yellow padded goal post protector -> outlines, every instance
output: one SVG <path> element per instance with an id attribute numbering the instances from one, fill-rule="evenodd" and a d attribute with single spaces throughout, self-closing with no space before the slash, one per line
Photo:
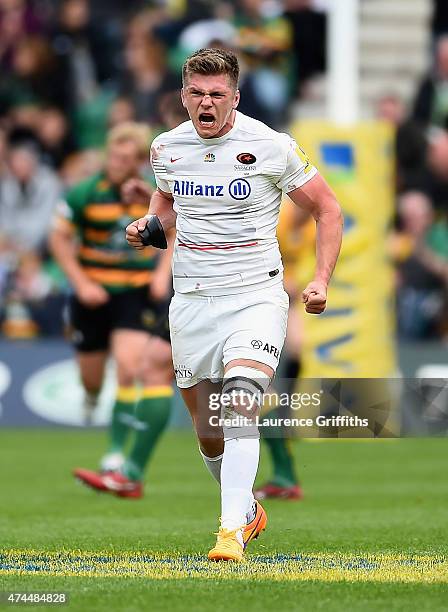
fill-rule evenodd
<path id="1" fill-rule="evenodd" d="M 330 286 L 327 312 L 320 316 L 304 315 L 304 340 L 302 356 L 304 378 L 323 377 L 392 377 L 396 370 L 394 313 L 394 271 L 387 252 L 387 237 L 393 216 L 394 204 L 394 132 L 386 123 L 377 121 L 364 122 L 354 126 L 338 126 L 328 122 L 311 120 L 292 125 L 292 135 L 332 187 L 343 209 L 345 224 L 342 251 Z M 301 258 L 295 275 L 300 286 L 305 286 L 313 275 L 315 263 L 314 246 Z"/>
<path id="2" fill-rule="evenodd" d="M 303 393 L 320 393 L 320 405 L 301 407 L 300 416 L 312 418 L 313 426 L 297 428 L 296 435 L 304 437 L 394 437 L 399 435 L 399 421 L 397 413 L 397 386 L 392 379 L 396 374 L 394 271 L 387 251 L 387 238 L 394 212 L 394 132 L 386 123 L 375 121 L 365 122 L 352 126 L 339 126 L 323 121 L 304 121 L 293 126 L 292 133 L 299 144 L 332 187 L 342 207 L 344 216 L 344 232 L 342 250 L 329 288 L 328 305 L 324 314 L 317 316 L 304 313 L 303 305 L 299 305 L 303 318 L 303 340 L 301 352 L 302 372 L 295 391 Z M 295 270 L 297 285 L 302 288 L 312 279 L 315 266 L 314 244 L 300 259 Z M 367 426 L 350 421 L 342 426 L 322 426 L 315 421 L 320 414 L 337 414 L 349 417 L 357 415 Z"/>

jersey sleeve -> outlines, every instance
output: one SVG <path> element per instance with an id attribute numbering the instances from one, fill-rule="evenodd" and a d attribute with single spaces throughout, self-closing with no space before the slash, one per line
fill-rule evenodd
<path id="1" fill-rule="evenodd" d="M 161 158 L 163 149 L 163 145 L 159 143 L 157 137 L 153 142 L 150 149 L 150 161 L 154 174 L 155 182 L 158 188 L 162 191 L 167 193 L 171 193 L 168 181 L 167 180 L 167 175 L 165 167 L 162 159 Z"/>
<path id="2" fill-rule="evenodd" d="M 73 230 L 77 230 L 81 226 L 83 219 L 83 210 L 86 202 L 85 193 L 85 184 L 79 184 L 68 191 L 62 199 L 57 203 L 55 214 L 55 225 L 63 225 L 70 226 Z"/>
<path id="3" fill-rule="evenodd" d="M 285 168 L 282 174 L 279 178 L 276 184 L 283 191 L 287 193 L 300 187 L 317 174 L 317 169 L 311 163 L 307 155 L 297 144 L 294 139 L 288 137 L 286 143 L 286 161 Z"/>

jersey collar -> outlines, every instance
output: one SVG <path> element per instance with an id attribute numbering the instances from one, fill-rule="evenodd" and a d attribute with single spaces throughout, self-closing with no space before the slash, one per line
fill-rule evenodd
<path id="1" fill-rule="evenodd" d="M 210 145 L 219 144 L 226 141 L 235 131 L 238 127 L 240 122 L 241 114 L 237 109 L 235 115 L 235 120 L 233 125 L 231 129 L 227 133 L 220 137 L 212 138 L 207 138 L 205 139 L 200 137 L 198 133 L 196 132 L 197 137 L 200 142 L 206 145 Z"/>

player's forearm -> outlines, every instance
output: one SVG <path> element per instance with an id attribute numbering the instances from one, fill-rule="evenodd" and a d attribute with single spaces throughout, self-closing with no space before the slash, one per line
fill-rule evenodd
<path id="1" fill-rule="evenodd" d="M 165 232 L 175 227 L 176 221 L 176 214 L 173 209 L 173 202 L 172 198 L 165 196 L 158 190 L 156 190 L 151 197 L 148 214 L 156 215 L 159 219 Z"/>
<path id="2" fill-rule="evenodd" d="M 88 279 L 87 278 L 77 259 L 75 245 L 72 238 L 56 230 L 50 234 L 49 241 L 50 250 L 53 256 L 66 275 L 70 283 L 75 289 Z"/>
<path id="3" fill-rule="evenodd" d="M 315 280 L 322 282 L 328 285 L 335 267 L 340 250 L 342 238 L 343 224 L 343 216 L 339 205 L 335 199 L 329 199 L 316 218 L 317 235 L 316 233 L 316 261 Z"/>

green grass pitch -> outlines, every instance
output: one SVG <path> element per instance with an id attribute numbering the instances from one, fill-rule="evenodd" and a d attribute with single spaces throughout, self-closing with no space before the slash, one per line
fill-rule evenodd
<path id="1" fill-rule="evenodd" d="M 348 441 L 307 441 L 298 443 L 295 450 L 306 497 L 303 502 L 266 502 L 269 519 L 268 530 L 250 546 L 244 564 L 217 564 L 206 561 L 206 553 L 213 543 L 219 512 L 219 490 L 202 465 L 193 436 L 187 432 L 170 432 L 159 445 L 147 475 L 146 494 L 144 500 L 122 500 L 86 489 L 72 479 L 70 472 L 75 466 L 94 467 L 105 445 L 105 432 L 54 430 L 3 430 L 0 434 L 1 485 L 0 498 L 0 591 L 66 591 L 71 599 L 65 609 L 80 610 L 252 611 L 277 610 L 447 610 L 448 602 L 447 516 L 448 512 L 447 439 Z M 260 481 L 267 475 L 267 462 L 261 458 Z"/>

